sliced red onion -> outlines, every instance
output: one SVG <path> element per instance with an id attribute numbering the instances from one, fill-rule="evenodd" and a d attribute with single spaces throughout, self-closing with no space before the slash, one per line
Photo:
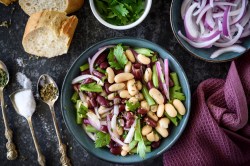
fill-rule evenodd
<path id="1" fill-rule="evenodd" d="M 202 42 L 194 42 L 184 36 L 181 32 L 180 30 L 178 33 L 178 35 L 191 45 L 197 48 L 203 48 L 208 47 L 215 43 L 220 37 L 220 35 L 218 35 L 212 39 L 208 41 Z"/>
<path id="2" fill-rule="evenodd" d="M 241 22 L 239 22 L 241 26 L 245 27 L 247 24 L 248 22 L 249 24 L 250 18 L 250 5 L 248 5 L 248 9 L 246 11 L 244 17 L 239 21 Z"/>
<path id="3" fill-rule="evenodd" d="M 166 85 L 167 93 L 166 97 L 168 98 L 166 99 L 170 99 L 169 92 L 169 66 L 168 59 L 164 59 L 164 73 Z M 164 86 L 163 87 L 164 89 Z"/>
<path id="4" fill-rule="evenodd" d="M 162 71 L 162 69 L 161 65 L 159 61 L 157 61 L 156 64 L 156 68 L 158 77 L 163 88 L 163 90 L 165 95 L 169 100 L 169 95 L 168 88 L 165 81 Z"/>
<path id="5" fill-rule="evenodd" d="M 241 9 L 236 9 L 238 10 L 230 11 L 229 16 L 234 16 L 238 15 L 241 11 Z M 217 18 L 222 17 L 224 16 L 224 12 L 219 12 L 217 13 L 213 13 L 213 18 Z"/>
<path id="6" fill-rule="evenodd" d="M 112 119 L 111 120 L 111 127 L 113 131 L 115 131 L 117 126 L 116 127 L 117 121 L 117 115 L 113 115 Z"/>
<path id="7" fill-rule="evenodd" d="M 86 102 L 87 102 L 87 96 L 82 93 L 84 92 L 79 91 L 79 93 L 78 93 L 80 98 L 83 103 Z"/>
<path id="8" fill-rule="evenodd" d="M 211 7 L 214 7 L 214 0 L 210 0 L 209 4 L 210 4 Z"/>
<path id="9" fill-rule="evenodd" d="M 98 108 L 96 106 L 94 109 L 95 113 L 99 120 L 100 118 L 101 120 L 100 114 L 99 116 Z"/>
<path id="10" fill-rule="evenodd" d="M 208 5 L 207 4 L 199 14 L 196 20 L 196 24 L 198 25 L 204 15 L 208 10 L 212 8 L 209 4 Z M 235 4 L 227 2 L 214 2 L 214 6 L 237 6 L 237 4 Z"/>
<path id="11" fill-rule="evenodd" d="M 222 23 L 219 19 L 218 22 L 218 27 L 219 31 L 222 31 L 223 29 Z"/>
<path id="12" fill-rule="evenodd" d="M 135 118 L 134 122 L 131 127 L 124 141 L 124 143 L 125 143 L 129 144 L 132 140 L 135 132 L 136 120 Z"/>
<path id="13" fill-rule="evenodd" d="M 118 105 L 114 105 L 114 115 L 118 115 L 119 113 L 119 106 Z"/>
<path id="14" fill-rule="evenodd" d="M 223 18 L 223 25 L 222 23 L 223 28 L 222 31 L 225 36 L 229 36 L 230 32 L 230 26 L 229 19 L 230 21 L 229 14 L 231 8 L 229 5 L 225 11 Z"/>
<path id="15" fill-rule="evenodd" d="M 112 107 L 108 108 L 106 108 L 101 111 L 100 114 L 104 114 L 110 111 L 111 109 L 112 111 Z M 98 113 L 99 113 L 99 112 L 98 111 Z"/>
<path id="16" fill-rule="evenodd" d="M 98 130 L 100 130 L 101 126 L 100 121 L 97 116 L 97 114 L 96 116 L 93 112 L 89 111 L 87 114 L 88 118 L 89 121 L 92 126 Z"/>
<path id="17" fill-rule="evenodd" d="M 198 38 L 200 34 L 199 35 L 198 27 L 195 23 L 193 19 L 193 15 L 192 15 L 195 9 L 198 5 L 198 3 L 195 3 L 191 5 L 187 11 L 184 19 L 184 25 L 187 37 L 192 40 Z"/>
<path id="18" fill-rule="evenodd" d="M 212 17 L 212 11 L 213 10 L 209 9 L 206 14 L 205 19 L 206 24 L 212 29 L 214 29 L 215 25 L 215 22 Z"/>
<path id="19" fill-rule="evenodd" d="M 193 0 L 184 0 L 181 7 L 181 15 L 183 20 L 184 18 L 186 13 L 189 6 L 191 5 L 192 1 Z"/>
<path id="20" fill-rule="evenodd" d="M 206 5 L 207 1 L 208 0 L 202 0 L 201 3 L 200 8 L 192 14 L 194 15 L 192 16 L 197 16 L 203 9 Z"/>
<path id="21" fill-rule="evenodd" d="M 231 40 L 225 43 L 221 43 L 215 42 L 214 45 L 218 47 L 227 47 L 231 46 L 237 42 L 239 40 L 244 29 L 240 24 L 236 24 L 237 29 L 238 27 L 238 32 L 236 36 Z"/>
<path id="22" fill-rule="evenodd" d="M 247 30 L 242 33 L 240 38 L 242 38 L 250 36 L 250 29 L 248 30 Z"/>
<path id="23" fill-rule="evenodd" d="M 125 123 L 123 119 L 119 119 L 118 122 L 121 127 L 124 127 Z"/>
<path id="24" fill-rule="evenodd" d="M 205 32 L 205 30 L 204 23 L 201 21 L 199 25 L 200 25 L 200 30 L 202 36 Z"/>
<path id="25" fill-rule="evenodd" d="M 96 60 L 102 52 L 104 52 L 107 48 L 111 48 L 115 46 L 111 45 L 108 45 L 110 46 L 106 46 L 100 49 L 92 58 L 89 64 L 89 68 L 91 75 L 92 73 L 94 68 L 94 64 Z"/>
<path id="26" fill-rule="evenodd" d="M 234 52 L 241 53 L 247 50 L 246 49 L 246 48 L 243 47 L 239 45 L 235 45 L 228 47 L 219 49 L 213 53 L 213 54 L 209 57 L 213 59 L 216 58 L 222 54 L 228 52 Z"/>
<path id="27" fill-rule="evenodd" d="M 121 141 L 116 134 L 114 134 L 111 130 L 111 125 L 110 118 L 111 117 L 107 116 L 107 127 L 112 140 L 119 144 L 119 145 L 123 146 L 127 145 Z"/>
<path id="28" fill-rule="evenodd" d="M 246 9 L 246 0 L 242 0 L 241 7 L 241 12 L 234 18 L 232 20 L 230 24 L 231 25 L 232 25 L 239 22 L 240 20 L 243 16 Z"/>
<path id="29" fill-rule="evenodd" d="M 80 82 L 84 80 L 85 79 L 90 78 L 96 81 L 97 83 L 98 84 L 102 86 L 104 85 L 103 81 L 96 77 L 96 76 L 85 74 L 87 75 L 81 75 L 72 80 L 72 84 L 75 84 Z"/>
<path id="30" fill-rule="evenodd" d="M 107 121 L 100 121 L 100 124 L 106 126 L 107 126 Z"/>

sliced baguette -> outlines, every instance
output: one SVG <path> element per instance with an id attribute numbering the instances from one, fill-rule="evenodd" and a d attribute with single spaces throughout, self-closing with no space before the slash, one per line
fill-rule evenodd
<path id="1" fill-rule="evenodd" d="M 67 53 L 76 27 L 78 22 L 78 20 L 76 16 L 67 17 L 65 12 L 49 11 L 45 11 L 36 13 L 31 15 L 26 25 L 25 31 L 23 37 L 22 44 L 26 52 L 33 55 L 50 58 Z"/>
<path id="2" fill-rule="evenodd" d="M 13 2 L 17 1 L 15 0 L 0 0 L 0 4 L 1 3 L 7 6 Z"/>
<path id="3" fill-rule="evenodd" d="M 76 11 L 81 8 L 84 2 L 84 0 L 19 0 L 19 4 L 26 14 L 30 15 L 34 13 L 40 12 L 44 10 L 54 10 L 58 11 L 65 12 L 68 14 L 73 12 Z"/>

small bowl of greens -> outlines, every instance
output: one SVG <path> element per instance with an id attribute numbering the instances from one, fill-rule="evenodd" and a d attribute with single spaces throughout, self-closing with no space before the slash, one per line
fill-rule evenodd
<path id="1" fill-rule="evenodd" d="M 117 1 L 95 0 L 91 0 L 89 1 L 91 9 L 94 15 L 100 23 L 101 23 L 107 27 L 112 28 L 110 29 L 123 30 L 130 29 L 138 25 L 145 19 L 149 12 L 152 4 L 152 0 L 143 0 L 125 1 L 117 0 Z"/>

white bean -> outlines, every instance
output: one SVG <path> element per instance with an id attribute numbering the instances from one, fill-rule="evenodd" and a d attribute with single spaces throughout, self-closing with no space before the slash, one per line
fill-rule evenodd
<path id="1" fill-rule="evenodd" d="M 145 125 L 142 129 L 142 135 L 144 136 L 148 134 L 152 131 L 152 127 L 148 125 Z"/>
<path id="2" fill-rule="evenodd" d="M 144 76 L 144 81 L 147 82 L 151 81 L 152 77 L 152 72 L 151 68 L 147 68 L 145 71 Z"/>
<path id="3" fill-rule="evenodd" d="M 150 58 L 147 57 L 141 54 L 138 54 L 137 56 L 137 60 L 142 64 L 147 65 L 151 62 Z"/>
<path id="4" fill-rule="evenodd" d="M 169 124 L 170 124 L 170 120 L 167 118 L 161 118 L 158 122 L 160 127 L 164 128 L 168 128 Z"/>
<path id="5" fill-rule="evenodd" d="M 174 99 L 173 102 L 174 107 L 176 108 L 180 115 L 185 115 L 186 111 L 186 110 L 183 104 L 180 100 L 176 99 Z"/>
<path id="6" fill-rule="evenodd" d="M 135 97 L 140 101 L 144 100 L 144 97 L 142 93 L 139 93 L 134 96 Z"/>
<path id="7" fill-rule="evenodd" d="M 139 91 L 142 89 L 142 83 L 140 81 L 136 81 L 136 86 Z"/>
<path id="8" fill-rule="evenodd" d="M 162 117 L 164 113 L 164 104 L 160 104 L 158 107 L 157 111 L 157 115 L 158 117 Z"/>
<path id="9" fill-rule="evenodd" d="M 134 78 L 134 75 L 130 73 L 121 73 L 117 74 L 114 78 L 115 82 L 118 83 L 124 82 L 130 80 Z"/>
<path id="10" fill-rule="evenodd" d="M 139 92 L 136 87 L 135 82 L 135 81 L 136 80 L 132 79 L 128 81 L 127 84 L 127 88 L 130 95 L 133 96 Z"/>
<path id="11" fill-rule="evenodd" d="M 156 128 L 155 126 L 156 131 L 163 137 L 166 138 L 169 134 L 168 130 L 159 126 L 158 124 Z"/>
<path id="12" fill-rule="evenodd" d="M 108 95 L 107 98 L 109 100 L 114 100 L 114 99 L 116 95 L 116 93 L 112 93 Z"/>
<path id="13" fill-rule="evenodd" d="M 164 99 L 163 96 L 159 90 L 155 88 L 151 88 L 149 92 L 150 96 L 159 104 L 163 104 L 164 103 Z"/>
<path id="14" fill-rule="evenodd" d="M 126 99 L 131 98 L 130 94 L 129 94 L 128 90 L 122 90 L 119 92 L 119 96 L 122 98 Z"/>
<path id="15" fill-rule="evenodd" d="M 128 62 L 125 66 L 124 71 L 126 73 L 130 73 L 132 68 L 132 64 L 129 60 Z"/>
<path id="16" fill-rule="evenodd" d="M 149 140 L 147 141 L 153 142 L 155 140 L 154 137 L 154 132 L 153 131 L 147 135 L 146 134 L 146 138 Z"/>
<path id="17" fill-rule="evenodd" d="M 148 111 L 150 110 L 150 107 L 148 103 L 146 102 L 148 101 L 143 100 L 145 101 L 141 101 L 140 105 L 142 109 L 144 109 Z"/>
<path id="18" fill-rule="evenodd" d="M 157 112 L 158 106 L 159 105 L 153 105 L 150 107 L 150 111 L 155 112 L 153 113 Z"/>
<path id="19" fill-rule="evenodd" d="M 125 55 L 127 56 L 128 60 L 132 62 L 133 64 L 135 62 L 135 58 L 131 50 L 129 50 L 129 49 L 125 51 Z"/>
<path id="20" fill-rule="evenodd" d="M 165 110 L 167 114 L 171 117 L 176 117 L 177 116 L 177 112 L 173 105 L 169 103 L 165 104 Z"/>
<path id="21" fill-rule="evenodd" d="M 147 115 L 152 119 L 155 121 L 158 121 L 158 117 L 155 115 L 156 114 L 150 111 L 146 113 L 148 114 Z"/>
<path id="22" fill-rule="evenodd" d="M 106 70 L 108 77 L 108 82 L 110 83 L 114 83 L 114 79 L 115 75 L 113 69 L 109 67 L 106 69 Z"/>
<path id="23" fill-rule="evenodd" d="M 112 92 L 116 91 L 121 90 L 125 87 L 125 84 L 123 83 L 115 83 L 117 84 L 113 84 L 109 87 L 109 91 Z"/>
<path id="24" fill-rule="evenodd" d="M 154 136 L 154 141 L 157 142 L 161 139 L 160 138 L 158 134 L 156 132 Z"/>

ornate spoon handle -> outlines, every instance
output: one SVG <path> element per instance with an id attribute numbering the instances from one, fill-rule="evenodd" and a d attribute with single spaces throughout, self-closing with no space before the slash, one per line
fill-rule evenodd
<path id="1" fill-rule="evenodd" d="M 39 165 L 44 166 L 45 166 L 45 158 L 41 152 L 39 145 L 36 138 L 32 123 L 31 117 L 27 118 L 27 120 L 31 131 L 32 137 L 34 142 L 38 157 L 38 161 Z"/>
<path id="2" fill-rule="evenodd" d="M 58 125 L 56 119 L 54 108 L 54 106 L 50 106 L 50 108 L 52 116 L 53 121 L 55 128 L 56 134 L 58 139 L 59 145 L 59 150 L 61 154 L 61 156 L 60 161 L 62 166 L 71 166 L 70 160 L 67 156 L 66 149 L 67 149 L 66 145 L 62 143 L 61 137 L 59 131 Z"/>
<path id="3" fill-rule="evenodd" d="M 6 144 L 7 152 L 7 159 L 10 160 L 15 160 L 18 156 L 18 155 L 15 144 L 13 142 L 13 133 L 11 129 L 9 128 L 8 123 L 7 117 L 5 111 L 5 105 L 3 93 L 3 89 L 4 88 L 0 89 L 0 97 L 2 112 L 5 128 L 5 136 L 7 140 L 8 140 Z"/>

